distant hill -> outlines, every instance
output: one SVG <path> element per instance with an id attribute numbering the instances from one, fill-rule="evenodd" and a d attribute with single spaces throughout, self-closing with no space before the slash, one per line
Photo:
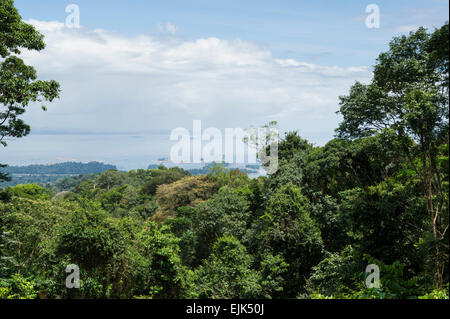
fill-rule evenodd
<path id="1" fill-rule="evenodd" d="M 117 169 L 116 166 L 97 162 L 82 163 L 80 162 L 63 162 L 65 163 L 49 164 L 38 164 L 23 166 L 9 166 L 0 169 L 1 172 L 9 175 L 12 179 L 11 181 L 0 183 L 0 187 L 12 186 L 27 183 L 34 183 L 43 184 L 55 182 L 57 180 L 64 177 L 100 173 L 112 169 Z"/>
<path id="2" fill-rule="evenodd" d="M 191 167 L 195 165 L 189 164 L 178 164 L 177 166 L 187 171 L 193 175 L 201 175 L 208 174 L 213 167 L 219 165 L 223 167 L 227 170 L 239 169 L 238 170 L 246 173 L 250 176 L 253 175 L 257 175 L 260 168 L 260 164 L 249 164 L 244 167 L 235 167 L 228 163 L 218 163 L 212 162 L 210 163 L 206 163 L 199 167 Z M 170 167 L 174 167 L 173 164 L 166 162 L 162 162 L 158 164 L 150 164 L 147 169 L 157 169 L 162 166 Z"/>

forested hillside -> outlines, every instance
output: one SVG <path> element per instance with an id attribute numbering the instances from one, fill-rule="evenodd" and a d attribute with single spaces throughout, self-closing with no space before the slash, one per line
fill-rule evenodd
<path id="1" fill-rule="evenodd" d="M 20 184 L 32 183 L 41 184 L 52 184 L 56 182 L 57 187 L 62 186 L 71 179 L 64 179 L 64 178 L 81 175 L 101 173 L 111 169 L 116 169 L 116 166 L 97 162 L 82 163 L 80 162 L 66 162 L 62 163 L 39 165 L 13 166 L 6 166 L 0 169 L 0 173 L 9 178 L 9 181 L 3 182 L 2 186 L 14 186 Z M 83 177 L 76 177 L 77 180 Z"/>
<path id="2" fill-rule="evenodd" d="M 315 146 L 295 132 L 284 134 L 278 145 L 278 170 L 272 174 L 252 179 L 244 172 L 213 165 L 208 173 L 194 176 L 181 168 L 160 168 L 125 172 L 109 169 L 103 173 L 69 178 L 52 187 L 24 184 L 0 188 L 0 298 L 339 298 L 346 299 L 449 298 L 449 41 L 449 23 L 435 30 L 427 30 L 423 28 L 392 40 L 387 51 L 380 54 L 373 69 L 373 79 L 368 83 L 355 83 L 346 95 L 340 97 L 339 113 L 341 121 L 334 138 L 323 146 Z M 10 24 L 0 24 L 0 55 L 4 58 L 0 70 L 0 107 L 0 137 L 23 137 L 31 130 L 19 117 L 29 103 L 56 98 L 59 88 L 58 83 L 37 81 L 35 72 L 14 55 L 22 48 L 40 50 L 44 47 L 42 37 L 18 18 L 10 0 L 0 2 L 0 15 Z M 380 287 L 370 287 L 366 284 L 368 264 L 380 269 Z M 67 267 L 71 265 L 80 269 L 80 287 L 67 287 Z M 70 167 L 48 167 L 50 173 L 70 171 Z M 17 168 L 9 168 L 11 173 L 22 172 Z M 0 182 L 5 176 L 0 171 Z"/>
<path id="3" fill-rule="evenodd" d="M 353 298 L 448 298 L 448 234 L 438 241 L 434 239 L 420 181 L 406 157 L 399 156 L 392 135 L 379 134 L 350 141 L 336 138 L 322 147 L 314 147 L 294 132 L 286 135 L 280 145 L 281 166 L 277 174 L 250 180 L 245 173 L 227 170 L 216 165 L 207 175 L 193 176 L 179 168 L 120 172 L 111 170 L 82 182 L 71 192 L 56 193 L 36 185 L 21 185 L 3 190 L 0 211 L 2 238 L 2 290 L 3 297 L 90 298 Z M 442 207 L 442 223 L 448 223 L 448 147 L 443 143 L 437 161 L 445 196 Z M 366 288 L 364 278 L 366 264 L 378 264 L 381 271 L 381 289 Z M 79 265 L 81 272 L 81 289 L 65 288 L 65 267 L 69 264 Z M 435 287 L 435 269 L 434 250 L 436 244 L 441 245 L 443 286 Z"/>

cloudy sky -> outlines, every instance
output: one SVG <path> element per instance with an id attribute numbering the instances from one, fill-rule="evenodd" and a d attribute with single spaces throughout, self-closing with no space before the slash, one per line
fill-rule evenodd
<path id="1" fill-rule="evenodd" d="M 273 120 L 278 120 L 280 131 L 297 130 L 303 136 L 320 146 L 332 137 L 340 118 L 335 113 L 338 108 L 338 96 L 345 94 L 354 81 L 368 81 L 377 55 L 385 50 L 391 37 L 411 31 L 422 25 L 431 28 L 438 27 L 448 20 L 448 0 L 398 1 L 224 1 L 70 0 L 16 0 L 15 4 L 23 18 L 44 34 L 47 47 L 43 52 L 24 52 L 22 57 L 36 68 L 41 79 L 56 79 L 62 86 L 61 98 L 48 106 L 48 112 L 42 112 L 38 107 L 30 108 L 25 117 L 32 128 L 31 137 L 11 142 L 8 148 L 1 150 L 9 164 L 60 160 L 64 159 L 113 161 L 121 157 L 126 162 L 123 149 L 146 162 L 153 156 L 168 156 L 165 144 L 148 137 L 158 134 L 165 136 L 176 127 L 192 128 L 192 120 L 202 120 L 203 126 L 220 128 L 259 126 Z M 366 6 L 373 2 L 380 7 L 380 29 L 366 28 Z M 72 3 L 79 5 L 81 28 L 68 28 L 65 22 L 68 15 L 65 8 Z M 78 136 L 102 136 L 88 141 Z M 141 148 L 152 148 L 151 152 L 143 152 Z M 135 137 L 125 141 L 124 136 Z"/>

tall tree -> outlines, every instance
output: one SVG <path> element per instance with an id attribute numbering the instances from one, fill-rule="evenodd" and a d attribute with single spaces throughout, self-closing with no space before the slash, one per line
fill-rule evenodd
<path id="1" fill-rule="evenodd" d="M 270 199 L 264 215 L 261 218 L 265 228 L 261 234 L 261 247 L 262 251 L 269 252 L 273 255 L 278 255 L 282 256 L 287 264 L 289 264 L 289 269 L 287 273 L 283 275 L 286 283 L 284 292 L 286 297 L 294 298 L 302 293 L 306 278 L 308 277 L 313 266 L 320 262 L 323 255 L 323 243 L 320 231 L 316 223 L 310 216 L 310 203 L 308 199 L 301 194 L 300 188 L 296 187 L 291 184 L 288 184 L 280 187 L 277 191 Z"/>
<path id="2" fill-rule="evenodd" d="M 378 132 L 387 132 L 395 135 L 411 165 L 420 179 L 423 187 L 423 194 L 430 222 L 430 227 L 434 240 L 434 248 L 435 285 L 440 288 L 443 283 L 442 275 L 448 262 L 442 252 L 448 227 L 448 211 L 445 207 L 445 195 L 443 189 L 443 175 L 439 168 L 438 161 L 441 146 L 448 143 L 449 117 L 448 110 L 449 102 L 448 97 L 449 49 L 448 38 L 449 27 L 448 22 L 430 35 L 424 27 L 406 36 L 397 37 L 392 40 L 388 51 L 379 55 L 374 70 L 373 81 L 367 85 L 357 83 L 351 87 L 349 95 L 341 98 L 340 112 L 344 119 L 337 130 L 339 137 L 351 139 L 372 135 Z"/>
<path id="3" fill-rule="evenodd" d="M 15 138 L 19 138 L 27 135 L 30 131 L 30 127 L 19 117 L 26 111 L 26 107 L 33 103 L 40 103 L 46 101 L 50 102 L 59 96 L 59 84 L 55 81 L 42 81 L 37 79 L 37 75 L 35 69 L 31 66 L 26 65 L 20 57 L 21 49 L 40 51 L 45 48 L 44 37 L 32 26 L 22 21 L 22 19 L 14 5 L 13 0 L 0 0 L 0 142 L 3 146 L 7 145 L 6 138 L 10 137 Z M 0 181 L 5 179 L 4 175 L 0 174 Z M 41 106 L 44 110 L 46 106 Z"/>

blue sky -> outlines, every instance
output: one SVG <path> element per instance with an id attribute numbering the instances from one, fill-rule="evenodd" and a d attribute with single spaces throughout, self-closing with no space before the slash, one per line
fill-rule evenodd
<path id="1" fill-rule="evenodd" d="M 81 24 L 89 28 L 100 28 L 130 36 L 156 33 L 156 24 L 170 22 L 178 28 L 178 34 L 189 40 L 207 37 L 215 37 L 229 40 L 238 38 L 254 42 L 269 49 L 279 58 L 292 58 L 314 63 L 345 66 L 354 65 L 371 65 L 379 52 L 385 48 L 388 41 L 403 28 L 424 25 L 430 27 L 442 25 L 448 18 L 449 3 L 445 0 L 400 0 L 370 1 L 352 0 L 338 1 L 334 0 L 306 1 L 293 0 L 263 1 L 259 0 L 198 1 L 100 0 L 42 0 L 38 1 L 16 0 L 16 5 L 25 19 L 31 18 L 48 21 L 56 20 L 64 21 L 66 16 L 65 7 L 71 3 L 79 5 L 81 12 Z M 381 29 L 366 29 L 364 23 L 366 6 L 372 3 L 379 5 L 381 14 Z"/>
<path id="2" fill-rule="evenodd" d="M 298 130 L 302 136 L 319 146 L 331 139 L 340 119 L 335 113 L 339 107 L 339 96 L 344 95 L 355 81 L 368 82 L 371 78 L 371 69 L 378 54 L 386 50 L 392 37 L 407 33 L 421 26 L 430 28 L 439 27 L 448 20 L 448 0 L 408 1 L 327 1 L 189 1 L 99 0 L 16 0 L 15 4 L 23 18 L 44 34 L 47 48 L 39 53 L 23 52 L 24 61 L 36 67 L 40 79 L 55 79 L 61 83 L 62 91 L 61 98 L 48 106 L 48 112 L 42 112 L 39 107 L 31 107 L 23 117 L 32 127 L 31 135 L 23 139 L 10 141 L 9 146 L 2 150 L 2 162 L 10 163 L 54 162 L 63 159 L 86 161 L 101 160 L 113 163 L 115 158 L 124 158 L 123 143 L 127 144 L 127 154 L 135 159 L 135 163 L 144 163 L 149 158 L 166 156 L 171 142 L 158 134 L 180 127 L 191 129 L 193 120 L 202 120 L 203 127 L 231 128 L 257 126 L 276 120 L 281 131 Z M 81 29 L 71 29 L 66 26 L 66 6 L 73 3 L 80 7 Z M 380 29 L 366 28 L 366 5 L 376 3 L 380 9 Z"/>

